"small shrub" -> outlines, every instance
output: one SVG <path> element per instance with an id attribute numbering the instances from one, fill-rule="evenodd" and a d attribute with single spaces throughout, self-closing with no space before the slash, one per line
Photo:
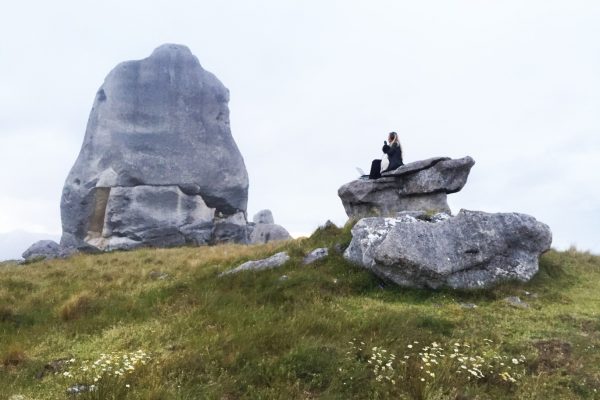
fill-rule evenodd
<path id="1" fill-rule="evenodd" d="M 85 291 L 73 295 L 60 307 L 59 314 L 61 319 L 65 321 L 73 320 L 79 318 L 87 313 L 91 308 L 93 297 L 89 292 Z"/>

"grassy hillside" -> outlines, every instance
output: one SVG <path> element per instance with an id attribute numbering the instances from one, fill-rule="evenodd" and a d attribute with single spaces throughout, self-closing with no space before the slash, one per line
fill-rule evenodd
<path id="1" fill-rule="evenodd" d="M 333 248 L 338 243 L 347 244 L 351 238 L 347 229 L 319 229 L 311 238 L 261 246 L 186 247 L 76 256 L 68 260 L 44 261 L 22 266 L 0 266 L 0 399 L 69 399 L 404 399 L 555 399 L 600 398 L 600 257 L 584 253 L 551 251 L 542 257 L 540 273 L 528 284 L 507 284 L 486 292 L 464 292 L 409 290 L 386 285 L 369 273 L 347 263 Z M 266 257 L 278 251 L 288 251 L 293 260 L 281 269 L 256 273 L 250 272 L 218 278 L 218 273 L 248 260 Z M 308 267 L 301 266 L 302 257 L 313 248 L 329 246 L 332 256 Z M 94 391 L 72 396 L 65 391 L 77 383 L 96 386 Z M 502 299 L 518 295 L 530 308 L 514 307 Z"/>

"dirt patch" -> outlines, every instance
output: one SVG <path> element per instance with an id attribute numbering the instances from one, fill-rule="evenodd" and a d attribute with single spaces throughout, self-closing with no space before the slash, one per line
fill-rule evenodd
<path id="1" fill-rule="evenodd" d="M 532 344 L 538 350 L 538 357 L 532 365 L 532 369 L 538 372 L 550 372 L 559 369 L 569 367 L 572 363 L 572 346 L 570 343 L 556 339 L 550 339 L 536 342 Z"/>
<path id="2" fill-rule="evenodd" d="M 56 374 L 64 370 L 68 365 L 70 358 L 61 358 L 51 361 L 44 365 L 43 369 L 42 369 L 36 373 L 36 378 L 41 380 L 44 376 Z"/>

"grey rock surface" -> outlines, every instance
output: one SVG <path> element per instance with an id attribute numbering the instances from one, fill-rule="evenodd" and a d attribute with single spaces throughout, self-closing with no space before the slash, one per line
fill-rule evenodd
<path id="1" fill-rule="evenodd" d="M 229 216 L 246 212 L 248 185 L 248 178 L 243 159 L 230 132 L 228 102 L 230 93 L 215 76 L 202 68 L 197 59 L 186 46 L 167 44 L 158 48 L 146 59 L 121 63 L 109 73 L 96 95 L 80 153 L 65 182 L 61 202 L 63 233 L 61 244 L 84 250 L 97 247 L 102 249 L 129 248 L 141 245 L 163 246 L 192 242 L 204 243 L 214 231 L 207 226 L 212 212 Z M 153 195 L 159 203 L 151 202 Z M 128 199 L 131 193 L 136 200 Z"/>
<path id="2" fill-rule="evenodd" d="M 430 221 L 421 220 L 407 213 L 400 213 L 394 218 L 375 217 L 362 219 L 352 229 L 353 239 L 344 254 L 345 258 L 372 271 L 377 275 L 401 286 L 424 288 L 438 288 L 444 286 L 457 289 L 484 288 L 505 280 L 528 281 L 538 270 L 538 257 L 550 248 L 552 237 L 549 227 L 529 215 L 514 213 L 490 213 L 462 210 L 456 216 L 447 218 L 434 218 Z"/>
<path id="3" fill-rule="evenodd" d="M 275 224 L 274 220 L 273 215 L 271 211 L 267 209 L 260 211 L 254 215 L 253 220 L 254 224 Z"/>
<path id="4" fill-rule="evenodd" d="M 248 243 L 249 229 L 246 220 L 245 213 L 239 212 L 235 214 L 227 216 L 219 216 L 215 217 L 215 223 L 212 235 L 211 244 L 228 243 L 241 243 L 245 244 Z"/>
<path id="5" fill-rule="evenodd" d="M 157 186 L 140 185 L 132 187 L 114 187 L 110 189 L 104 210 L 103 226 L 94 233 L 90 231 L 85 239 L 87 243 L 104 250 L 127 249 L 143 246 L 170 246 L 181 245 L 186 243 L 205 244 L 210 240 L 213 228 L 214 210 L 208 207 L 200 195 L 187 195 L 177 186 Z"/>
<path id="6" fill-rule="evenodd" d="M 30 261 L 36 259 L 47 259 L 64 258 L 70 256 L 74 251 L 70 249 L 67 249 L 61 246 L 57 243 L 51 240 L 42 240 L 36 242 L 29 247 L 22 255 L 22 256 L 26 261 Z"/>
<path id="7" fill-rule="evenodd" d="M 469 156 L 459 159 L 450 159 L 446 157 L 440 157 L 423 160 L 404 165 L 395 170 L 384 174 L 382 178 L 373 180 L 359 179 L 346 184 L 339 188 L 338 194 L 349 217 L 381 216 L 388 216 L 401 211 L 417 211 L 450 212 L 447 202 L 447 195 L 461 190 L 466 183 L 471 168 L 474 164 L 474 160 Z"/>
<path id="8" fill-rule="evenodd" d="M 308 265 L 313 263 L 328 256 L 329 254 L 328 249 L 326 248 L 317 248 L 309 253 L 303 260 L 303 265 Z"/>
<path id="9" fill-rule="evenodd" d="M 268 258 L 260 260 L 254 260 L 246 262 L 235 268 L 224 272 L 219 275 L 221 277 L 227 275 L 238 273 L 244 271 L 250 271 L 248 270 L 258 271 L 277 268 L 283 266 L 290 258 L 286 252 L 280 252 Z"/>
<path id="10" fill-rule="evenodd" d="M 274 241 L 290 240 L 292 238 L 288 231 L 280 225 L 274 224 L 261 223 L 254 226 L 249 236 L 249 244 L 262 244 Z"/>

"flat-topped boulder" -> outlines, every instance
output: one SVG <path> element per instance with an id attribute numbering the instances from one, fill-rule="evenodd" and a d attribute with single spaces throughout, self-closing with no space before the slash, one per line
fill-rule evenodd
<path id="1" fill-rule="evenodd" d="M 451 159 L 447 157 L 436 157 L 407 164 L 383 174 L 380 179 L 359 179 L 346 184 L 339 188 L 338 194 L 341 199 L 347 215 L 352 218 L 358 218 L 368 216 L 385 216 L 404 211 L 450 212 L 447 200 L 447 195 L 461 190 L 466 183 L 471 168 L 475 162 L 470 156 L 459 159 Z"/>
<path id="2" fill-rule="evenodd" d="M 246 213 L 248 193 L 248 177 L 243 158 L 231 134 L 228 109 L 229 91 L 213 74 L 203 69 L 198 60 L 186 46 L 167 44 L 157 48 L 148 58 L 120 63 L 109 73 L 96 95 L 80 153 L 65 182 L 61 202 L 63 235 L 61 241 L 62 246 L 79 249 L 96 248 L 106 250 L 147 246 L 167 246 L 188 243 L 200 244 L 223 241 L 247 242 Z"/>
<path id="3" fill-rule="evenodd" d="M 506 280 L 526 281 L 532 278 L 538 270 L 539 256 L 550 248 L 552 236 L 549 226 L 528 215 L 516 213 L 490 213 L 462 210 L 454 217 L 444 214 L 432 216 L 426 213 L 410 212 L 399 213 L 394 217 L 375 217 L 361 219 L 352 229 L 352 240 L 344 254 L 345 258 L 373 272 L 380 277 L 405 287 L 430 288 L 448 287 L 458 289 L 485 288 Z"/>

